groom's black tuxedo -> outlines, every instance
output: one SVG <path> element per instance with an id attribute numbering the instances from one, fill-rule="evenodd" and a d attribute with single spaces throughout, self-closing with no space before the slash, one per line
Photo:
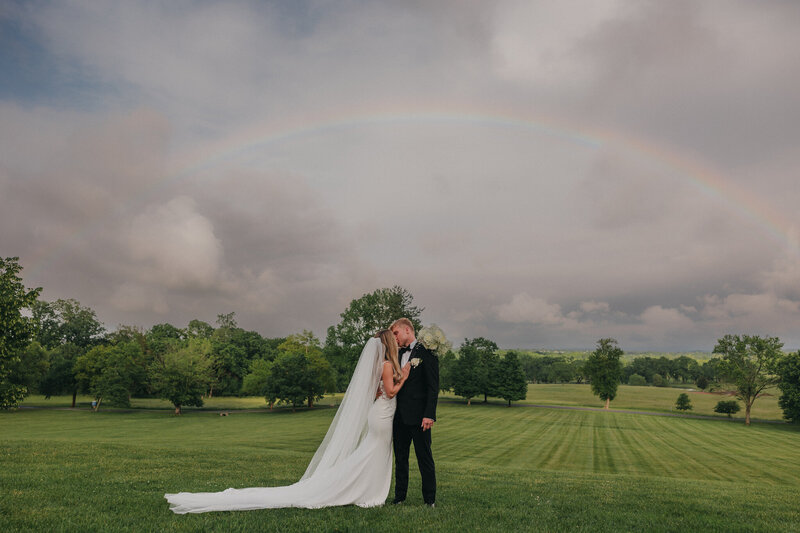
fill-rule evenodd
<path id="1" fill-rule="evenodd" d="M 436 411 L 439 389 L 439 359 L 429 350 L 420 344 L 416 343 L 408 360 L 420 359 L 416 366 L 412 365 L 408 378 L 397 395 L 393 432 L 393 441 L 396 464 L 395 473 L 395 501 L 405 500 L 408 486 L 410 444 L 413 442 L 422 481 L 423 500 L 430 505 L 435 502 L 436 492 L 435 467 L 431 450 L 431 430 L 421 431 L 422 418 L 436 419 Z"/>
<path id="2" fill-rule="evenodd" d="M 408 361 L 418 358 L 421 362 L 416 366 L 412 365 L 408 378 L 397 395 L 397 402 L 395 418 L 401 417 L 403 423 L 409 425 L 420 425 L 424 417 L 436 420 L 436 411 L 439 389 L 439 373 L 438 358 L 429 350 L 417 342 Z"/>

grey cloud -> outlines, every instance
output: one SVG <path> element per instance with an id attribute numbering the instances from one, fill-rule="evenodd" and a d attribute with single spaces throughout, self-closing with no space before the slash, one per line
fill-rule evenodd
<path id="1" fill-rule="evenodd" d="M 425 309 L 424 319 L 442 325 L 455 340 L 482 334 L 507 347 L 590 347 L 600 336 L 614 336 L 631 349 L 710 349 L 718 335 L 750 328 L 778 334 L 797 346 L 797 246 L 783 236 L 798 231 L 798 68 L 797 8 L 787 3 L 708 2 L 484 2 L 201 4 L 186 1 L 166 4 L 49 4 L 14 12 L 40 31 L 41 44 L 63 71 L 82 78 L 91 97 L 88 108 L 54 94 L 52 107 L 30 107 L 11 98 L 0 103 L 0 245 L 4 254 L 21 255 L 32 284 L 45 285 L 45 298 L 74 297 L 95 308 L 107 323 L 185 322 L 235 310 L 242 324 L 276 336 L 307 328 L 323 333 L 352 299 L 381 286 L 405 285 Z M 236 151 L 266 131 L 274 140 Z M 715 190 L 703 184 L 704 173 L 717 178 Z"/>

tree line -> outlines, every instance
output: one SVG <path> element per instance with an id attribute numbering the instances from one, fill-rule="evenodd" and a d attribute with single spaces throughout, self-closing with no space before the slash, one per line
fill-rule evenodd
<path id="1" fill-rule="evenodd" d="M 704 381 L 709 379 L 702 369 L 708 368 L 709 373 L 713 370 L 711 377 L 718 380 L 717 385 L 727 390 L 732 389 L 745 406 L 745 425 L 750 425 L 750 416 L 753 403 L 769 388 L 777 386 L 781 392 L 779 403 L 785 419 L 791 422 L 800 422 L 800 351 L 789 353 L 782 352 L 783 344 L 778 337 L 728 334 L 719 339 L 712 352 L 721 356 L 699 367 L 696 379 Z M 624 352 L 613 338 L 598 340 L 597 348 L 584 364 L 584 372 L 591 385 L 593 393 L 606 402 L 606 409 L 616 396 L 618 386 L 622 381 L 626 371 L 620 359 Z M 716 412 L 730 414 L 738 412 L 739 408 L 735 401 L 722 401 L 715 407 Z M 653 363 L 652 358 L 643 358 L 638 363 L 635 359 L 632 364 L 635 371 Z M 680 409 L 688 408 L 687 399 L 679 398 L 676 406 Z M 629 379 L 639 374 L 631 373 Z"/>
<path id="2" fill-rule="evenodd" d="M 409 317 L 419 330 L 421 309 L 412 304 L 413 296 L 401 287 L 380 289 L 353 301 L 341 316 L 341 323 L 330 327 L 324 346 L 310 330 L 272 339 L 239 327 L 234 313 L 219 314 L 215 325 L 195 319 L 182 328 L 168 323 L 157 324 L 146 330 L 133 326 L 120 325 L 115 331 L 107 331 L 93 310 L 74 299 L 60 299 L 50 302 L 39 299 L 41 289 L 25 289 L 18 258 L 0 258 L 0 408 L 17 407 L 27 394 L 72 395 L 73 408 L 78 394 L 90 394 L 95 410 L 104 405 L 127 407 L 133 397 L 154 397 L 169 400 L 179 414 L 183 406 L 202 406 L 205 398 L 216 396 L 261 395 L 271 407 L 276 403 L 313 406 L 324 394 L 345 390 L 364 343 L 377 331 L 403 316 Z"/>
<path id="3" fill-rule="evenodd" d="M 339 324 L 329 326 L 324 344 L 310 330 L 272 339 L 239 327 L 234 313 L 219 314 L 214 325 L 195 319 L 182 328 L 164 322 L 147 329 L 124 325 L 107 332 L 93 310 L 70 298 L 49 302 L 39 299 L 41 289 L 25 289 L 17 258 L 0 258 L 0 408 L 16 407 L 27 394 L 72 395 L 74 407 L 77 394 L 90 394 L 95 405 L 129 406 L 132 397 L 158 397 L 172 402 L 178 414 L 183 406 L 201 406 L 205 398 L 216 396 L 263 396 L 271 408 L 275 403 L 312 406 L 327 393 L 345 390 L 365 341 L 377 331 L 405 315 L 419 331 L 423 309 L 414 305 L 412 293 L 400 287 L 379 289 L 352 301 L 341 315 Z M 539 356 L 516 350 L 501 351 L 495 342 L 482 337 L 464 340 L 460 347 L 440 357 L 440 388 L 472 402 L 473 398 L 502 398 L 509 403 L 526 398 L 528 383 L 589 383 L 602 400 L 612 401 L 619 383 L 635 385 L 695 382 L 699 388 L 736 386 L 745 404 L 747 421 L 751 404 L 765 387 L 777 384 L 782 390 L 781 404 L 788 420 L 800 420 L 800 354 L 782 354 L 779 339 L 726 336 L 714 349 L 720 356 L 701 364 L 689 357 L 636 357 L 627 365 L 621 364 L 622 351 L 613 339 L 600 339 L 596 350 L 586 359 L 550 354 Z M 755 387 L 753 373 L 762 378 Z"/>

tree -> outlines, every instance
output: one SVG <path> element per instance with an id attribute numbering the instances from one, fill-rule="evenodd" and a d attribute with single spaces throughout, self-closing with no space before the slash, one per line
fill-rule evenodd
<path id="1" fill-rule="evenodd" d="M 455 382 L 455 375 L 457 360 L 455 353 L 451 350 L 450 350 L 439 358 L 439 384 L 441 392 L 446 392 L 453 389 Z"/>
<path id="2" fill-rule="evenodd" d="M 663 378 L 664 382 L 663 386 L 667 386 L 671 377 L 674 377 L 674 366 L 672 360 L 665 356 L 660 356 L 656 361 L 657 371 Z"/>
<path id="3" fill-rule="evenodd" d="M 652 385 L 656 386 L 657 387 L 665 387 L 668 385 L 667 384 L 664 378 L 661 374 L 656 373 L 652 375 Z"/>
<path id="4" fill-rule="evenodd" d="M 481 364 L 479 355 L 476 350 L 460 350 L 460 354 L 455 363 L 453 371 L 453 390 L 456 395 L 464 398 L 468 401 L 467 405 L 471 405 L 471 398 L 478 396 L 481 392 L 481 385 L 482 379 L 480 373 L 480 368 Z"/>
<path id="5" fill-rule="evenodd" d="M 96 401 L 94 408 L 98 410 L 102 401 L 106 400 L 110 405 L 120 407 L 129 407 L 131 395 L 142 358 L 141 347 L 135 343 L 121 343 L 116 345 L 104 346 L 97 346 L 77 358 L 74 367 L 75 376 L 81 390 L 93 396 Z"/>
<path id="6" fill-rule="evenodd" d="M 570 362 L 563 360 L 559 360 L 550 365 L 547 374 L 548 383 L 567 383 L 573 380 L 574 374 L 574 367 Z"/>
<path id="7" fill-rule="evenodd" d="M 249 369 L 249 373 L 244 377 L 242 387 L 240 394 L 244 396 L 260 396 L 265 394 L 267 385 L 271 371 L 271 362 L 263 359 L 256 359 L 251 362 Z"/>
<path id="8" fill-rule="evenodd" d="M 214 329 L 211 325 L 203 321 L 192 319 L 189 323 L 186 329 L 186 335 L 189 337 L 196 337 L 208 339 L 212 336 Z"/>
<path id="9" fill-rule="evenodd" d="M 628 385 L 635 386 L 643 386 L 647 385 L 646 379 L 642 376 L 638 374 L 631 374 L 628 379 Z"/>
<path id="10" fill-rule="evenodd" d="M 340 323 L 328 328 L 324 351 L 326 357 L 334 366 L 341 376 L 351 376 L 363 347 L 367 340 L 378 331 L 389 327 L 397 318 L 409 318 L 417 331 L 421 328 L 420 316 L 423 309 L 413 305 L 413 295 L 407 290 L 398 286 L 390 288 L 382 288 L 351 301 L 347 309 L 340 315 L 341 319 Z M 340 389 L 346 388 L 347 382 L 338 384 Z"/>
<path id="11" fill-rule="evenodd" d="M 700 366 L 699 375 L 706 378 L 709 384 L 712 385 L 720 379 L 720 368 L 721 358 L 717 357 L 713 357 Z"/>
<path id="12" fill-rule="evenodd" d="M 120 325 L 117 330 L 106 335 L 106 341 L 108 345 L 118 347 L 130 355 L 131 360 L 130 375 L 132 382 L 129 395 L 135 397 L 146 397 L 152 395 L 147 371 L 154 361 L 155 357 L 148 345 L 144 331 L 140 327 Z"/>
<path id="13" fill-rule="evenodd" d="M 76 360 L 82 353 L 81 349 L 73 344 L 65 344 L 56 347 L 48 352 L 49 364 L 48 369 L 43 378 L 39 387 L 42 394 L 49 399 L 51 396 L 63 394 L 72 394 L 72 407 L 75 408 L 78 387 L 73 368 Z"/>
<path id="14" fill-rule="evenodd" d="M 753 403 L 765 389 L 778 383 L 779 379 L 775 372 L 777 362 L 782 355 L 781 349 L 784 344 L 776 337 L 766 337 L 743 335 L 727 335 L 719 339 L 714 349 L 714 353 L 722 354 L 722 361 L 720 367 L 721 374 L 736 387 L 737 398 L 741 399 L 745 405 L 745 424 L 750 426 L 750 414 Z"/>
<path id="15" fill-rule="evenodd" d="M 203 403 L 203 396 L 207 389 L 212 378 L 210 353 L 211 349 L 210 341 L 206 339 L 190 339 L 186 346 L 174 346 L 169 349 L 154 362 L 150 369 L 151 382 L 155 393 L 160 397 L 169 400 L 175 407 L 175 414 L 180 415 L 183 406 L 194 406 L 201 407 Z"/>
<path id="16" fill-rule="evenodd" d="M 271 364 L 269 376 L 265 389 L 265 395 L 267 402 L 271 405 L 276 402 L 291 404 L 293 410 L 307 400 L 308 408 L 313 407 L 314 401 L 322 398 L 325 390 L 331 390 L 335 387 L 334 372 L 330 365 L 320 354 L 312 353 L 306 354 L 301 351 L 286 351 L 277 357 Z"/>
<path id="17" fill-rule="evenodd" d="M 32 310 L 34 320 L 37 324 L 37 339 L 44 347 L 51 349 L 64 344 L 72 344 L 80 348 L 82 353 L 101 342 L 105 328 L 98 320 L 95 312 L 91 308 L 81 305 L 76 299 L 59 299 L 53 302 L 38 301 Z"/>
<path id="18" fill-rule="evenodd" d="M 283 373 L 280 377 L 280 387 L 271 389 L 278 399 L 287 403 L 292 403 L 293 408 L 305 401 L 310 409 L 315 401 L 322 398 L 325 392 L 336 390 L 336 374 L 329 362 L 324 358 L 317 338 L 309 331 L 304 330 L 301 334 L 290 335 L 284 343 L 278 346 L 283 355 L 278 357 L 275 361 L 272 368 L 272 376 L 279 372 Z M 291 385 L 288 380 L 294 381 Z"/>
<path id="19" fill-rule="evenodd" d="M 513 351 L 508 351 L 498 365 L 499 370 L 495 386 L 497 396 L 504 399 L 508 402 L 508 407 L 510 407 L 512 401 L 522 400 L 526 398 L 527 394 L 527 379 L 523 368 L 518 358 L 517 353 Z"/>
<path id="20" fill-rule="evenodd" d="M 655 358 L 645 356 L 643 357 L 635 357 L 630 364 L 625 367 L 624 372 L 629 375 L 636 374 L 643 376 L 648 383 L 652 383 L 654 374 L 658 373 L 658 360 Z"/>
<path id="21" fill-rule="evenodd" d="M 473 369 L 479 388 L 479 394 L 484 395 L 484 403 L 488 402 L 488 396 L 493 396 L 497 397 L 497 384 L 499 373 L 499 357 L 497 353 L 498 345 L 491 340 L 481 337 L 470 339 L 466 339 L 459 350 L 462 355 L 466 352 L 476 352 L 478 363 Z"/>
<path id="22" fill-rule="evenodd" d="M 620 359 L 624 352 L 617 345 L 617 341 L 610 338 L 605 338 L 598 341 L 596 350 L 591 354 L 584 365 L 585 372 L 590 381 L 592 392 L 606 402 L 605 409 L 609 408 L 610 402 L 615 398 L 622 373 L 622 365 Z"/>
<path id="23" fill-rule="evenodd" d="M 575 380 L 577 384 L 581 384 L 585 378 L 584 365 L 584 361 L 580 360 L 572 360 L 573 375 Z"/>
<path id="24" fill-rule="evenodd" d="M 162 356 L 168 351 L 175 350 L 180 346 L 184 345 L 186 337 L 182 330 L 168 323 L 154 324 L 147 332 L 145 336 L 148 348 L 154 356 L 158 357 Z"/>
<path id="25" fill-rule="evenodd" d="M 778 385 L 782 393 L 779 399 L 779 405 L 783 411 L 783 415 L 786 420 L 797 423 L 800 422 L 800 351 L 786 355 L 777 365 L 777 372 L 780 377 L 780 381 Z"/>
<path id="26" fill-rule="evenodd" d="M 687 393 L 680 393 L 677 399 L 675 407 L 678 410 L 684 411 L 693 409 L 692 408 L 691 402 Z"/>
<path id="27" fill-rule="evenodd" d="M 48 371 L 50 362 L 48 352 L 37 342 L 33 340 L 22 352 L 18 360 L 9 366 L 10 370 L 8 381 L 11 384 L 25 387 L 28 393 L 36 393 L 41 391 L 40 385 L 44 377 Z"/>
<path id="28" fill-rule="evenodd" d="M 31 309 L 35 303 L 42 288 L 25 289 L 19 274 L 22 269 L 18 257 L 0 258 L 0 409 L 16 408 L 27 393 L 27 387 L 16 382 L 11 374 L 13 365 L 19 362 L 22 353 L 29 343 L 35 332 L 34 323 L 24 312 Z"/>
<path id="29" fill-rule="evenodd" d="M 218 320 L 220 327 L 211 334 L 213 367 L 215 376 L 214 387 L 217 394 L 224 395 L 232 395 L 240 393 L 244 376 L 248 373 L 250 363 L 255 359 L 274 358 L 267 341 L 261 335 L 254 331 L 247 331 L 237 326 L 234 313 L 219 315 Z"/>
<path id="30" fill-rule="evenodd" d="M 92 347 L 102 343 L 105 328 L 98 320 L 94 311 L 73 299 L 59 299 L 53 302 L 37 301 L 32 310 L 33 319 L 37 326 L 36 340 L 51 352 L 50 370 L 43 380 L 42 391 L 47 396 L 54 394 L 72 394 L 72 407 L 75 407 L 78 390 L 78 384 L 73 375 L 73 366 L 78 357 L 89 351 Z"/>
<path id="31" fill-rule="evenodd" d="M 671 361 L 671 372 L 673 376 L 680 379 L 684 383 L 696 377 L 699 372 L 699 366 L 697 361 L 685 355 L 682 355 Z"/>
<path id="32" fill-rule="evenodd" d="M 740 411 L 740 406 L 736 400 L 729 400 L 727 401 L 719 401 L 714 409 L 715 412 L 723 414 L 727 414 L 729 418 L 732 418 L 732 414 L 734 414 Z"/>
<path id="33" fill-rule="evenodd" d="M 701 374 L 697 378 L 695 383 L 698 388 L 702 390 L 705 390 L 709 385 L 709 381 L 707 377 Z"/>

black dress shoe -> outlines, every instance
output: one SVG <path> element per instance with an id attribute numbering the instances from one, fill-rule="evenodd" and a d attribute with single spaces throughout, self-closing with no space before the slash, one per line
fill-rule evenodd
<path id="1" fill-rule="evenodd" d="M 392 506 L 393 505 L 396 505 L 401 504 L 406 500 L 402 499 L 398 499 L 396 498 L 391 501 Z"/>

